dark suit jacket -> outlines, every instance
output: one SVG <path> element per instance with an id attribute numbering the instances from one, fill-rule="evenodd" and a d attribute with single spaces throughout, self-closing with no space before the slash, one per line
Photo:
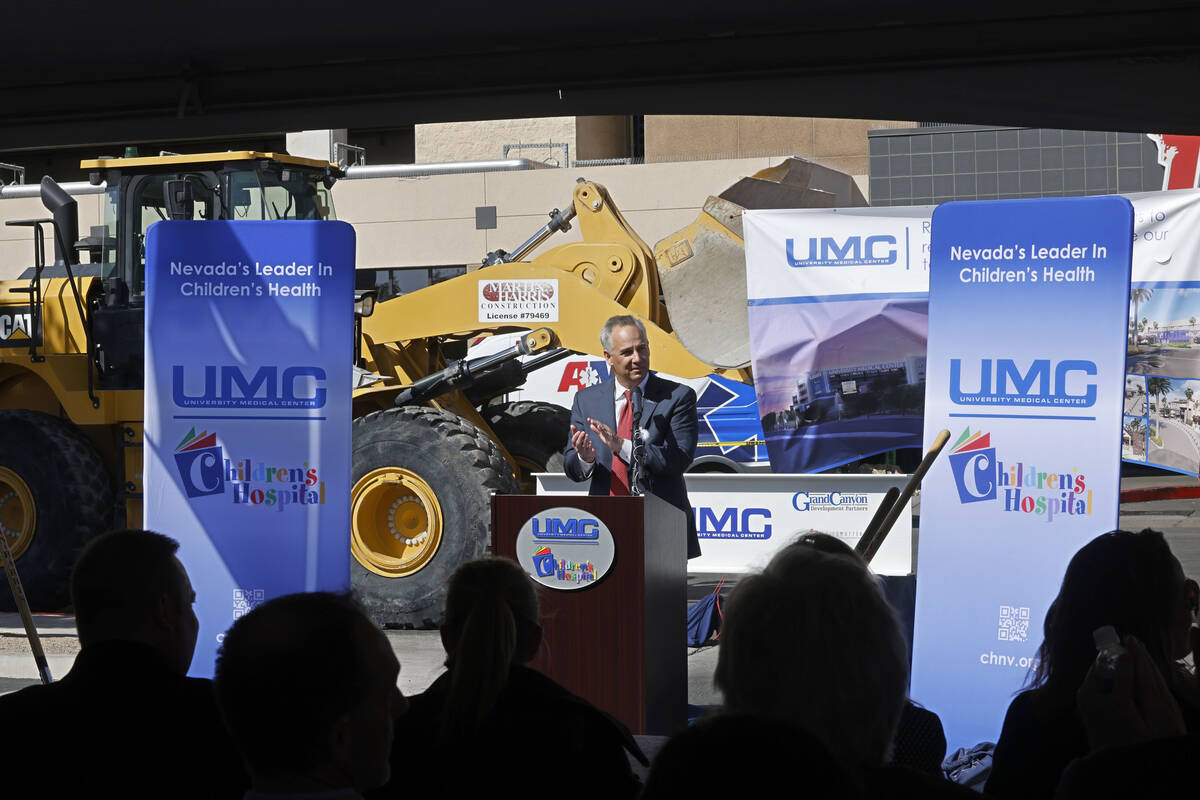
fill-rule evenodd
<path id="1" fill-rule="evenodd" d="M 652 372 L 644 388 L 641 425 L 648 433 L 643 447 L 644 489 L 682 510 L 687 517 L 688 559 L 700 556 L 694 515 L 689 502 L 683 474 L 694 458 L 698 434 L 695 392 L 689 387 L 662 378 Z M 615 429 L 615 378 L 581 390 L 575 394 L 570 423 L 578 430 L 588 431 L 597 455 L 590 477 L 589 495 L 609 495 L 610 489 L 612 452 L 596 434 L 590 432 L 587 419 L 595 419 Z M 568 439 L 564 460 L 564 471 L 572 480 L 580 482 L 588 479 L 587 468 Z"/>

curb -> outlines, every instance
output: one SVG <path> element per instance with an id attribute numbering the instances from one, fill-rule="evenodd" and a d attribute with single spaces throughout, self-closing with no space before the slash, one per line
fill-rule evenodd
<path id="1" fill-rule="evenodd" d="M 1171 486 L 1128 489 L 1120 492 L 1120 504 L 1163 500 L 1171 500 L 1194 499 L 1200 498 L 1200 485 L 1192 485 L 1190 486 Z"/>

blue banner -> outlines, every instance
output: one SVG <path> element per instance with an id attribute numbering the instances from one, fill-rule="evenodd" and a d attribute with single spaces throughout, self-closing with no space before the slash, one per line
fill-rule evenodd
<path id="1" fill-rule="evenodd" d="M 355 236 L 350 224 L 330 221 L 163 221 L 152 226 L 147 234 L 144 525 L 180 540 L 180 556 L 196 591 L 200 630 L 190 675 L 211 677 L 217 648 L 225 630 L 237 618 L 265 600 L 294 591 L 343 590 L 349 587 L 349 496 L 354 253 Z"/>
<path id="2" fill-rule="evenodd" d="M 1072 554 L 1088 540 L 1117 526 L 1126 335 L 1131 260 L 1132 206 L 1123 197 L 948 203 L 933 214 L 926 402 L 924 434 L 926 448 L 942 428 L 951 430 L 950 442 L 923 481 L 911 697 L 941 715 L 950 749 L 998 738 L 1006 707 L 1034 668 L 1045 615 Z"/>

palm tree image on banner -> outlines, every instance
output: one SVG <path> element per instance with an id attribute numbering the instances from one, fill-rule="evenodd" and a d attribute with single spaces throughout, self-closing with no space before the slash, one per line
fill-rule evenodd
<path id="1" fill-rule="evenodd" d="M 1200 282 L 1136 283 L 1130 293 L 1122 458 L 1195 475 L 1200 469 L 1200 308 Z"/>

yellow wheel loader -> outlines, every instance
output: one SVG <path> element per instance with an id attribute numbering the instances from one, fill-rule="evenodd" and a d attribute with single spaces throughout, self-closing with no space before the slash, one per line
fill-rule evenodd
<path id="1" fill-rule="evenodd" d="M 633 313 L 645 320 L 655 368 L 680 377 L 701 377 L 717 369 L 749 382 L 744 269 L 740 215 L 743 207 L 826 207 L 864 204 L 849 177 L 795 158 L 711 197 L 694 223 L 650 248 L 630 227 L 602 185 L 579 180 L 567 209 L 551 211 L 549 223 L 513 252 L 494 251 L 475 272 L 375 305 L 368 293 L 357 302 L 356 383 L 353 406 L 352 580 L 368 609 L 380 624 L 405 627 L 436 624 L 448 574 L 458 563 L 484 554 L 488 540 L 490 493 L 516 491 L 531 472 L 555 468 L 566 440 L 567 410 L 541 403 L 493 402 L 523 384 L 528 373 L 573 353 L 599 353 L 598 330 L 614 314 Z M 66 605 L 66 574 L 84 541 L 110 527 L 141 525 L 145 233 L 159 219 L 328 219 L 334 214 L 329 189 L 343 173 L 326 162 L 266 153 L 225 153 L 84 161 L 93 183 L 104 188 L 104 224 L 78 240 L 75 201 L 49 178 L 43 180 L 41 196 L 54 219 L 8 221 L 32 228 L 35 263 L 19 280 L 0 282 L 0 534 L 8 537 L 33 607 L 48 610 Z M 485 358 L 465 360 L 466 344 L 481 336 L 525 331 L 515 346 Z M 583 240 L 535 252 L 553 233 L 578 225 Z M 46 264 L 46 235 L 54 242 L 53 264 Z M 12 602 L 0 588 L 0 608 Z"/>
<path id="2" fill-rule="evenodd" d="M 88 160 L 81 165 L 102 193 L 103 223 L 80 240 L 76 200 L 49 178 L 42 180 L 41 198 L 53 219 L 8 220 L 6 224 L 31 228 L 35 264 L 17 280 L 0 281 L 0 535 L 7 536 L 32 607 L 52 611 L 67 605 L 67 578 L 77 552 L 89 538 L 113 527 L 142 525 L 142 459 L 145 239 L 148 227 L 162 219 L 324 219 L 332 213 L 329 189 L 340 173 L 327 162 L 252 152 L 226 152 L 183 156 Z M 0 608 L 12 608 L 7 585 L 0 589 Z M 47 237 L 53 244 L 53 263 L 47 263 Z"/>

